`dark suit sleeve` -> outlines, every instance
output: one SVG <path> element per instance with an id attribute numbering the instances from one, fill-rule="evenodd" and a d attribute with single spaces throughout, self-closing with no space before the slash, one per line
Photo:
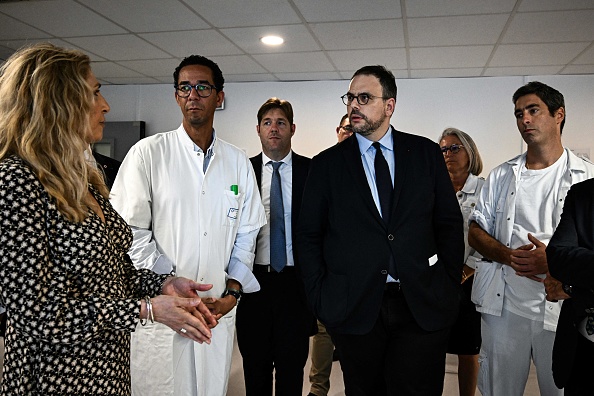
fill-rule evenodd
<path id="1" fill-rule="evenodd" d="M 305 186 L 297 230 L 298 258 L 305 287 L 305 292 L 310 306 L 315 316 L 319 318 L 319 305 L 322 279 L 325 272 L 325 266 L 323 254 L 323 244 L 325 231 L 327 227 L 329 200 L 327 193 L 327 188 L 329 184 L 326 166 L 315 156 L 311 162 L 310 171 Z"/>
<path id="2" fill-rule="evenodd" d="M 594 187 L 594 183 L 590 180 L 585 182 L 574 185 L 569 192 L 566 198 L 560 222 L 546 250 L 549 269 L 552 276 L 565 284 L 573 286 L 573 301 L 578 311 L 590 307 L 594 307 L 594 248 L 593 244 L 594 238 L 594 201 L 592 192 Z"/>
<path id="3" fill-rule="evenodd" d="M 464 264 L 464 251 L 465 247 L 464 242 L 463 219 L 458 201 L 441 152 L 438 146 L 435 145 L 436 166 L 435 177 L 435 203 L 433 212 L 434 230 L 435 238 L 437 245 L 439 259 L 444 261 L 444 266 L 449 277 L 459 286 L 462 276 L 462 268 Z"/>

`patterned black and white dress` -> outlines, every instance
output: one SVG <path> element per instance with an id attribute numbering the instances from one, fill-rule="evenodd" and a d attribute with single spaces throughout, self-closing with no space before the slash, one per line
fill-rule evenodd
<path id="1" fill-rule="evenodd" d="M 103 210 L 105 223 L 93 212 L 81 223 L 70 222 L 58 211 L 54 201 L 24 161 L 14 156 L 0 162 L 0 303 L 8 309 L 8 324 L 5 342 L 4 378 L 1 395 L 130 395 L 129 352 L 130 334 L 137 324 L 141 297 L 157 295 L 167 275 L 159 275 L 147 270 L 137 270 L 124 258 L 133 238 L 129 227 L 104 198 L 95 189 L 89 187 Z"/>

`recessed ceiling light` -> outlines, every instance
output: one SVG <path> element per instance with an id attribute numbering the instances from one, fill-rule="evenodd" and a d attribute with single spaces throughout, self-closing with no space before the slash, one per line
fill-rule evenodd
<path id="1" fill-rule="evenodd" d="M 284 39 L 278 36 L 265 36 L 260 39 L 262 43 L 273 46 L 282 44 L 284 41 Z"/>

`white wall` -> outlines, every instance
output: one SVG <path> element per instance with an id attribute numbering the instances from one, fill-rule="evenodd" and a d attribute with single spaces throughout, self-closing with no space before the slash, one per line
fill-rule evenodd
<path id="1" fill-rule="evenodd" d="M 582 76 L 553 76 L 423 79 L 398 80 L 398 99 L 392 123 L 396 128 L 435 140 L 445 127 L 456 127 L 468 133 L 475 139 L 485 163 L 484 177 L 496 165 L 522 152 L 524 146 L 515 124 L 511 98 L 515 90 L 528 81 L 539 80 L 554 87 L 565 95 L 567 119 L 563 135 L 564 145 L 589 152 L 590 158 L 594 157 L 594 138 L 592 132 L 594 124 L 594 75 Z M 215 127 L 220 137 L 244 149 L 251 156 L 260 152 L 260 144 L 255 130 L 257 109 L 270 97 L 275 96 L 291 101 L 295 114 L 296 133 L 293 139 L 293 149 L 300 154 L 311 156 L 336 143 L 335 128 L 346 109 L 339 97 L 348 91 L 348 81 L 298 82 L 229 83 L 225 85 L 225 109 L 215 112 Z M 175 101 L 172 85 L 133 85 L 127 86 L 103 86 L 102 91 L 111 106 L 107 121 L 145 121 L 148 135 L 177 128 L 181 122 L 181 113 Z"/>

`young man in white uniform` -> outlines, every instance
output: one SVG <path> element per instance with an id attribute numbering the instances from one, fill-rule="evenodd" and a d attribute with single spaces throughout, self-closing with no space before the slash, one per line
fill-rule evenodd
<path id="1" fill-rule="evenodd" d="M 545 301 L 544 279 L 549 275 L 545 249 L 559 221 L 565 197 L 571 185 L 594 176 L 594 165 L 577 157 L 562 145 L 561 134 L 565 120 L 564 97 L 559 91 L 539 82 L 531 82 L 516 91 L 513 98 L 518 129 L 527 145 L 527 152 L 500 165 L 491 172 L 484 185 L 475 210 L 470 217 L 469 244 L 486 258 L 477 263 L 472 293 L 472 299 L 481 315 L 482 343 L 479 360 L 480 366 L 478 385 L 483 396 L 522 396 L 532 360 L 536 367 L 540 393 L 544 396 L 563 394 L 554 384 L 551 370 L 552 350 L 561 303 Z"/>
<path id="2" fill-rule="evenodd" d="M 134 241 L 129 253 L 136 266 L 164 273 L 172 271 L 203 283 L 213 284 L 213 288 L 202 297 L 218 320 L 210 345 L 196 343 L 180 336 L 186 330 L 182 328 L 176 332 L 157 324 L 140 327 L 132 334 L 131 353 L 132 394 L 137 395 L 164 395 L 209 396 L 226 394 L 233 345 L 235 321 L 235 307 L 242 292 L 250 293 L 259 290 L 259 285 L 252 273 L 256 236 L 266 220 L 252 167 L 246 154 L 241 150 L 219 139 L 213 128 L 215 109 L 224 101 L 223 76 L 217 64 L 201 56 L 194 55 L 184 59 L 174 72 L 175 96 L 183 115 L 182 125 L 176 130 L 151 136 L 138 142 L 129 152 L 123 162 L 111 192 L 111 203 L 133 229 Z"/>

